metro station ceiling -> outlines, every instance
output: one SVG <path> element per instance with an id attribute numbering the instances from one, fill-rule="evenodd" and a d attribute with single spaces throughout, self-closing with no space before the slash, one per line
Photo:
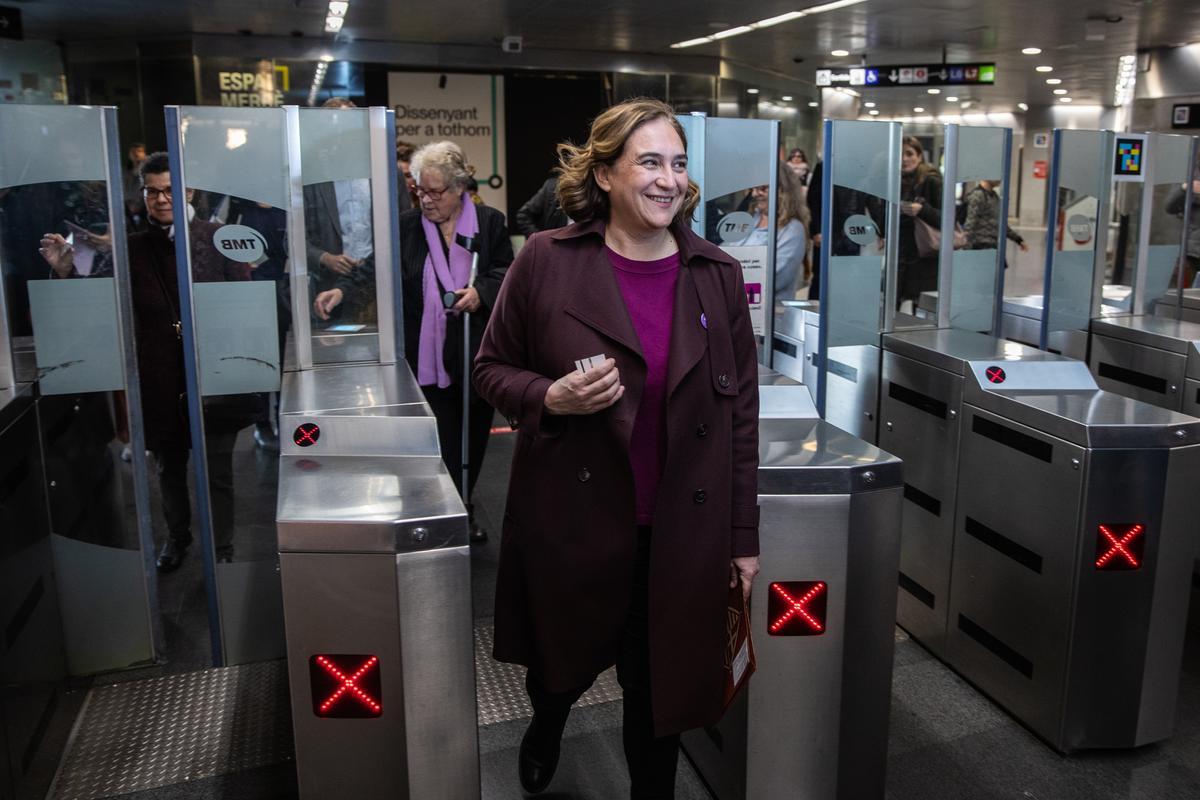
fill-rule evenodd
<path id="1" fill-rule="evenodd" d="M 817 67 L 939 62 L 944 54 L 950 62 L 994 61 L 997 65 L 996 85 L 961 90 L 957 107 L 925 92 L 925 87 L 864 90 L 864 99 L 875 101 L 885 115 L 910 114 L 916 105 L 932 113 L 950 112 L 967 100 L 974 111 L 1011 111 L 1021 102 L 1039 106 L 1055 102 L 1052 88 L 1066 88 L 1077 105 L 1111 104 L 1119 57 L 1143 49 L 1200 42 L 1200 3 L 1195 0 L 872 0 L 687 49 L 671 49 L 670 44 L 818 4 L 818 0 L 774 0 L 737 4 L 721 0 L 440 0 L 425 3 L 390 0 L 351 0 L 340 39 L 496 46 L 504 35 L 521 35 L 526 48 L 719 56 L 727 60 L 812 84 Z M 72 41 L 113 38 L 149 38 L 191 33 L 291 35 L 334 41 L 325 31 L 326 0 L 8 0 L 23 10 L 26 37 Z M 1040 56 L 1021 55 L 1022 47 L 1042 47 Z M 831 50 L 850 50 L 850 57 L 833 58 Z M 1053 73 L 1034 72 L 1037 65 L 1053 66 Z M 1058 87 L 1046 85 L 1046 78 L 1062 79 Z"/>

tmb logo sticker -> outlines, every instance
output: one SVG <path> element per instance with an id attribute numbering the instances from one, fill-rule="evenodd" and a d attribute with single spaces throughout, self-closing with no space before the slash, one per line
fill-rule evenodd
<path id="1" fill-rule="evenodd" d="M 213 240 L 215 246 L 221 254 L 232 260 L 247 263 L 255 263 L 265 258 L 267 245 L 262 235 L 254 229 L 243 225 L 229 224 L 221 227 L 215 232 Z"/>

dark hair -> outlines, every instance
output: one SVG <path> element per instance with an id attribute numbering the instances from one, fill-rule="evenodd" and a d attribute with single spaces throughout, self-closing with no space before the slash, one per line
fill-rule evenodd
<path id="1" fill-rule="evenodd" d="M 146 159 L 140 165 L 138 173 L 139 179 L 144 186 L 145 183 L 145 176 L 149 174 L 158 174 L 169 173 L 170 169 L 168 153 L 160 151 L 148 155 Z"/>
<path id="2" fill-rule="evenodd" d="M 413 155 L 417 148 L 415 144 L 402 140 L 396 140 L 396 157 L 398 161 L 411 162 Z"/>
<path id="3" fill-rule="evenodd" d="M 787 160 L 789 161 L 796 156 L 799 155 L 801 159 L 807 163 L 808 160 L 805 153 L 802 149 L 798 148 L 794 148 L 789 152 Z"/>
<path id="4" fill-rule="evenodd" d="M 350 109 L 357 108 L 356 104 L 347 97 L 330 97 L 322 104 L 321 108 L 330 109 Z"/>
<path id="5" fill-rule="evenodd" d="M 643 97 L 625 101 L 602 112 L 592 123 L 588 140 L 582 147 L 565 142 L 557 146 L 560 165 L 557 171 L 559 175 L 556 192 L 560 205 L 571 219 L 582 222 L 594 219 L 607 219 L 610 210 L 608 193 L 599 188 L 594 176 L 595 168 L 602 164 L 612 165 L 622 153 L 628 140 L 641 125 L 660 119 L 666 120 L 677 133 L 686 151 L 687 143 L 686 135 L 672 108 L 659 100 Z M 687 191 L 675 222 L 685 222 L 690 219 L 700 199 L 699 186 L 689 178 Z"/>

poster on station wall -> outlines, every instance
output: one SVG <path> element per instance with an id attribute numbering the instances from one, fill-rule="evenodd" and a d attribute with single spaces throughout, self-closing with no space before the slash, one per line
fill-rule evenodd
<path id="1" fill-rule="evenodd" d="M 450 140 L 463 147 L 468 163 L 474 166 L 480 195 L 485 203 L 507 214 L 503 77 L 495 75 L 440 73 L 394 72 L 388 75 L 389 105 L 395 110 L 397 137 L 419 146 L 433 141 Z"/>

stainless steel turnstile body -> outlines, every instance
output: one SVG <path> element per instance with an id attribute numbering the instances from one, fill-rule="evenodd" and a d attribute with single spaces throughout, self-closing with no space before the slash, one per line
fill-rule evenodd
<path id="1" fill-rule="evenodd" d="M 1154 310 L 1155 315 L 1171 318 L 1178 318 L 1187 322 L 1200 323 L 1200 288 L 1184 288 L 1182 301 L 1178 300 L 1177 290 L 1169 289 L 1155 305 Z"/>
<path id="2" fill-rule="evenodd" d="M 1121 316 L 1095 320 L 1091 324 L 1092 339 L 1089 365 L 1101 388 L 1162 407 L 1200 417 L 1200 324 L 1155 316 Z"/>
<path id="3" fill-rule="evenodd" d="M 773 339 L 772 365 L 775 370 L 784 375 L 810 386 L 816 385 L 806 380 L 806 365 L 812 362 L 805 360 L 806 333 L 805 326 L 805 311 L 818 311 L 818 301 L 781 301 L 781 311 L 777 313 Z"/>
<path id="4" fill-rule="evenodd" d="M 683 747 L 718 800 L 851 799 L 883 797 L 894 636 L 895 576 L 898 563 L 901 461 L 819 419 L 764 419 L 760 424 L 759 504 L 762 571 L 756 581 L 751 606 L 751 621 L 758 671 L 715 728 L 684 733 Z M 804 635 L 771 635 L 769 628 L 788 606 L 775 586 L 797 598 L 821 584 L 809 610 L 822 622 L 820 633 L 805 622 Z"/>
<path id="5" fill-rule="evenodd" d="M 959 478 L 958 462 L 963 388 L 971 360 L 986 359 L 997 361 L 1055 359 L 1060 358 L 1029 347 L 982 334 L 951 329 L 925 329 L 885 335 L 880 405 L 879 446 L 905 461 L 905 473 L 897 622 L 938 656 L 944 656 L 953 544 L 954 510 Z"/>
<path id="6" fill-rule="evenodd" d="M 281 462 L 277 523 L 300 797 L 355 796 L 379 798 L 478 798 L 480 793 L 467 515 L 438 451 L 436 423 L 406 365 L 337 367 L 285 374 L 281 398 Z"/>
<path id="7" fill-rule="evenodd" d="M 1200 421 L 1095 388 L 1084 364 L 1077 362 L 1002 362 L 972 361 L 965 382 L 948 633 L 945 652 L 951 665 L 1057 749 L 1132 747 L 1164 739 L 1172 733 L 1191 581 L 1195 518 L 1200 515 L 1200 497 L 1193 485 L 1200 468 Z M 989 382 L 989 370 L 1003 369 L 1003 382 Z"/>
<path id="8" fill-rule="evenodd" d="M 1044 304 L 1043 294 L 1023 296 L 1005 296 L 1002 301 L 1001 318 L 1001 335 L 1006 339 L 1035 347 L 1039 346 Z M 1048 350 L 1079 360 L 1086 360 L 1088 351 L 1088 333 L 1082 330 L 1062 330 L 1049 333 Z M 1104 285 L 1101 309 L 1102 317 L 1128 314 L 1130 287 L 1121 285 Z"/>

